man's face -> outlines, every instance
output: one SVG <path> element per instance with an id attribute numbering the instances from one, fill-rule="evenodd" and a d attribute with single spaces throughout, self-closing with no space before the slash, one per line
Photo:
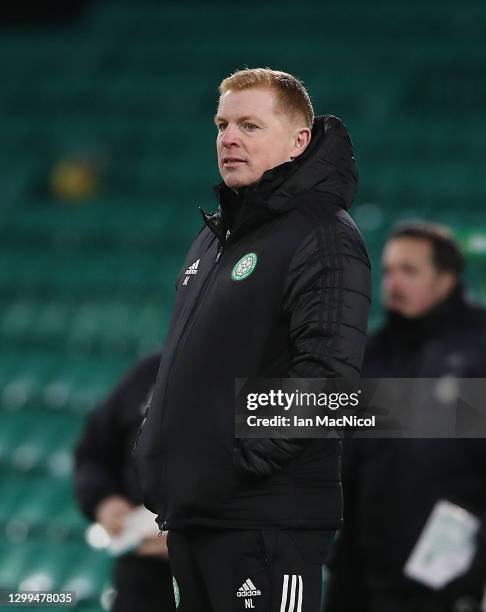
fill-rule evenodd
<path id="1" fill-rule="evenodd" d="M 407 237 L 392 238 L 385 246 L 382 260 L 383 272 L 383 281 L 382 285 L 384 306 L 388 309 L 396 312 L 408 318 L 416 318 L 423 315 L 438 303 L 444 300 L 451 291 L 456 281 L 455 277 L 449 273 L 437 270 L 433 261 L 433 247 L 427 240 Z"/>
<path id="2" fill-rule="evenodd" d="M 303 151 L 296 149 L 295 138 L 299 130 L 284 113 L 274 113 L 275 93 L 269 88 L 252 88 L 240 91 L 227 91 L 221 96 L 215 120 L 218 130 L 216 143 L 219 172 L 226 185 L 235 189 L 255 183 L 261 178 L 264 172 L 289 160 Z"/>

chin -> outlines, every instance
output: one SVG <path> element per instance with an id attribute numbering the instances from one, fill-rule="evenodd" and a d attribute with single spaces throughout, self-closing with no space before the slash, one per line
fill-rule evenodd
<path id="1" fill-rule="evenodd" d="M 258 182 L 259 178 L 247 177 L 240 177 L 232 175 L 229 175 L 223 178 L 224 183 L 229 187 L 235 189 L 241 188 L 249 186 Z"/>
<path id="2" fill-rule="evenodd" d="M 394 312 L 406 319 L 412 320 L 417 318 L 421 316 L 421 313 L 418 313 L 412 310 L 412 311 L 406 309 L 400 308 L 393 308 L 395 309 L 390 309 Z"/>
<path id="3" fill-rule="evenodd" d="M 251 183 L 249 182 L 251 181 L 244 181 L 246 180 L 239 179 L 236 177 L 229 176 L 223 179 L 226 185 L 231 188 L 236 189 L 244 187 Z"/>

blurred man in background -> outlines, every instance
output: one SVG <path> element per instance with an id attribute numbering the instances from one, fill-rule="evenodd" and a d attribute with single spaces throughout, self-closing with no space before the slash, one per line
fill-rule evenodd
<path id="1" fill-rule="evenodd" d="M 356 439 L 345 443 L 343 474 L 344 492 L 344 523 L 331 562 L 330 587 L 325 612 L 433 612 L 477 610 L 486 579 L 486 440 L 480 439 Z M 389 237 L 383 253 L 383 297 L 386 314 L 385 325 L 368 341 L 363 367 L 363 378 L 437 378 L 449 375 L 458 378 L 486 377 L 486 318 L 484 310 L 467 302 L 461 280 L 464 264 L 460 249 L 445 227 L 417 222 L 399 226 Z M 448 500 L 470 511 L 482 520 L 476 543 L 476 553 L 469 571 L 436 592 L 405 576 L 404 567 L 436 502 L 441 499 Z"/>
<path id="2" fill-rule="evenodd" d="M 160 360 L 160 352 L 141 360 L 126 374 L 107 399 L 90 414 L 75 453 L 75 481 L 77 497 L 82 510 L 88 519 L 100 523 L 112 537 L 122 534 L 127 518 L 137 506 L 142 505 L 142 496 L 133 463 L 132 451 L 137 432 L 143 419 L 155 379 Z M 115 562 L 114 573 L 114 584 L 117 594 L 112 610 L 116 612 L 158 612 L 175 610 L 165 538 L 156 536 L 146 539 L 135 549 L 118 557 Z"/>

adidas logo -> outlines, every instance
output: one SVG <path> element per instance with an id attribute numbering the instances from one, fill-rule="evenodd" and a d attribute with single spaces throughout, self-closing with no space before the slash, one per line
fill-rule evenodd
<path id="1" fill-rule="evenodd" d="M 196 261 L 186 270 L 185 275 L 193 275 L 197 274 L 198 270 L 198 266 L 200 261 L 200 259 L 199 259 Z"/>
<path id="2" fill-rule="evenodd" d="M 252 597 L 261 595 L 261 591 L 254 585 L 250 579 L 247 579 L 244 583 L 238 590 L 236 593 L 236 597 Z"/>

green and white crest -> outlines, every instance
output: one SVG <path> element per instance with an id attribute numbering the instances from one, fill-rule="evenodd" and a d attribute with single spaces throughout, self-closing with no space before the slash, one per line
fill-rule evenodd
<path id="1" fill-rule="evenodd" d="M 240 281 L 246 279 L 254 270 L 256 266 L 258 258 L 256 253 L 248 253 L 241 258 L 234 266 L 231 273 L 231 277 L 233 281 Z"/>
<path id="2" fill-rule="evenodd" d="M 176 610 L 179 607 L 180 603 L 180 593 L 178 585 L 176 580 L 173 576 L 172 579 L 174 593 Z"/>

